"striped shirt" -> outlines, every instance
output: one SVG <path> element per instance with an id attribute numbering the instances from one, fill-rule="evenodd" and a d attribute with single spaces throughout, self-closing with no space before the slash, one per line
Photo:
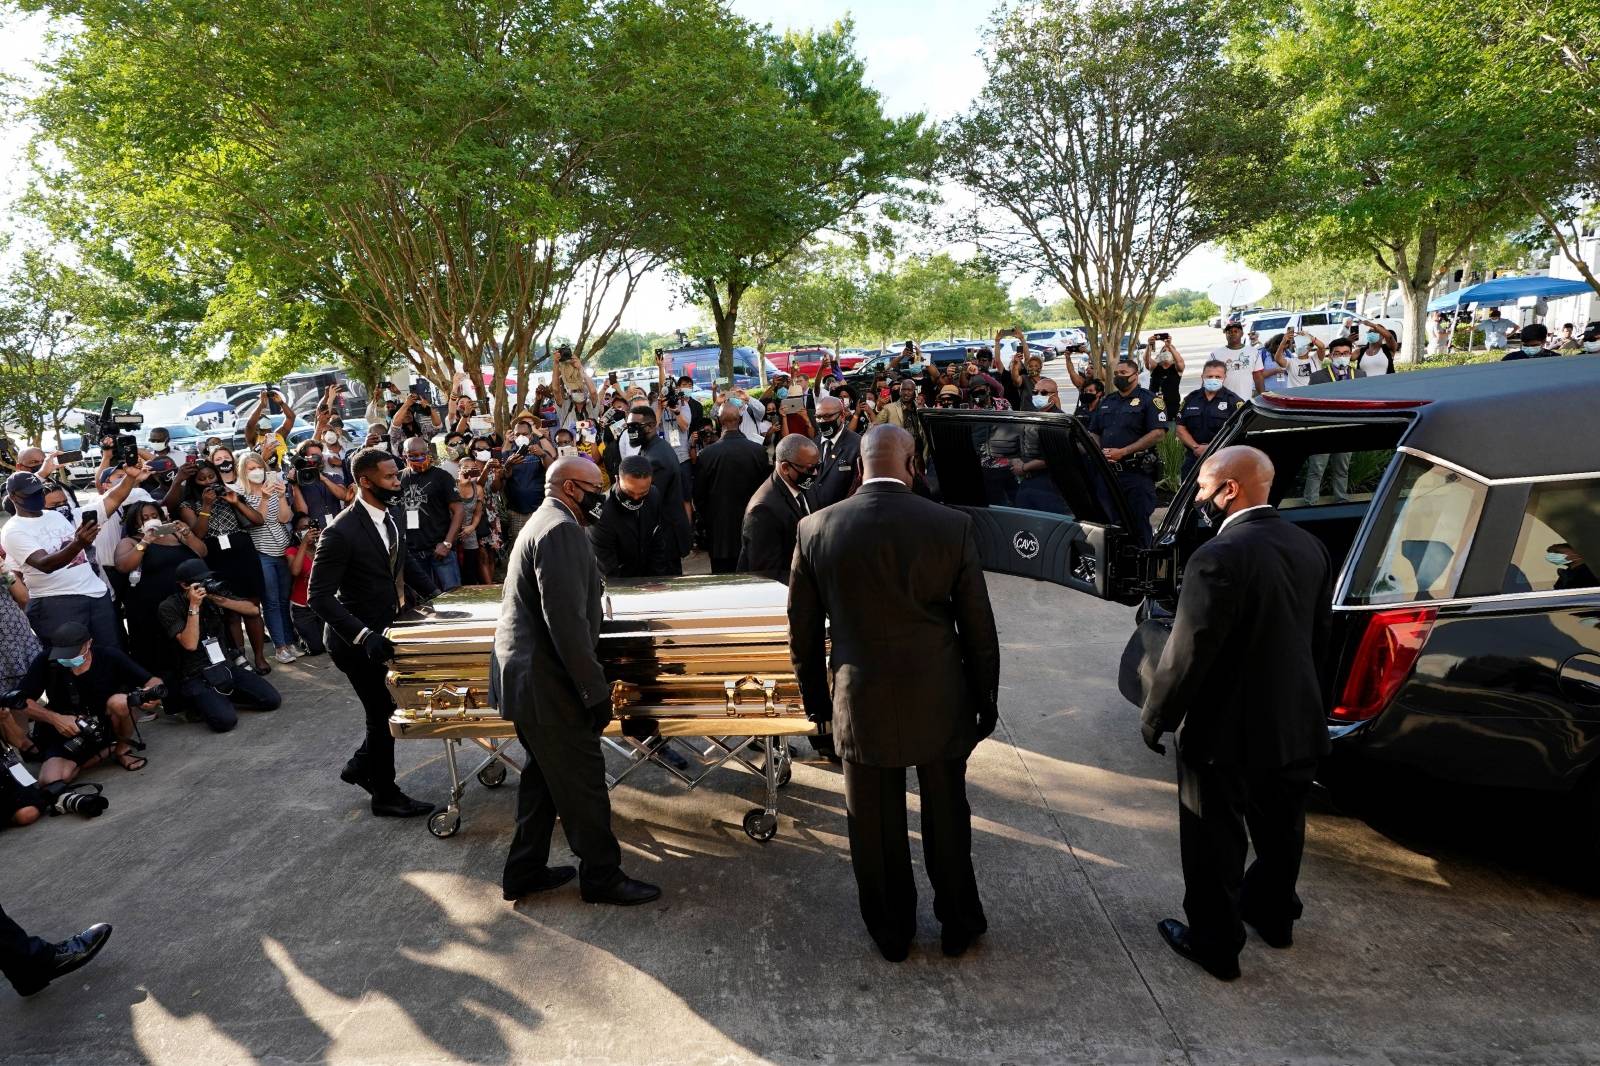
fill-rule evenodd
<path id="1" fill-rule="evenodd" d="M 285 492 L 270 495 L 241 493 L 241 497 L 260 513 L 264 520 L 263 525 L 250 528 L 249 534 L 259 554 L 274 557 L 283 557 L 290 542 L 290 535 L 284 523 L 290 514 Z"/>

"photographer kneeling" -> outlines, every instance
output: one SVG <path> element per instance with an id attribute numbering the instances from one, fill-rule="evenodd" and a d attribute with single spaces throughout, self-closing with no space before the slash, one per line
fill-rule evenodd
<path id="1" fill-rule="evenodd" d="M 181 708 L 199 713 L 214 732 L 227 732 L 237 725 L 236 706 L 265 711 L 277 709 L 282 697 L 264 678 L 235 663 L 228 651 L 224 609 L 246 617 L 257 614 L 261 609 L 251 602 L 231 596 L 202 560 L 190 559 L 175 568 L 179 591 L 166 599 L 157 610 L 162 628 L 179 643 L 179 676 L 172 699 Z"/>
<path id="2" fill-rule="evenodd" d="M 24 701 L 25 714 L 34 721 L 33 740 L 43 757 L 39 778 L 41 787 L 73 781 L 82 769 L 93 767 L 112 755 L 125 770 L 141 770 L 148 760 L 132 751 L 133 710 L 140 706 L 159 702 L 166 692 L 162 682 L 117 648 L 95 648 L 86 625 L 69 621 L 50 631 L 47 649 L 36 658 L 13 696 L 13 702 Z M 48 695 L 48 708 L 35 702 L 42 693 Z"/>

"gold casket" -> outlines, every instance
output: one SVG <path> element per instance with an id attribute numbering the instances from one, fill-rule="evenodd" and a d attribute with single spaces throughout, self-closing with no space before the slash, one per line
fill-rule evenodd
<path id="1" fill-rule="evenodd" d="M 785 585 L 769 578 L 743 574 L 681 577 L 607 583 L 598 655 L 612 686 L 613 719 L 604 740 L 630 764 L 609 782 L 613 785 L 644 764 L 661 766 L 691 788 L 713 769 L 731 763 L 766 778 L 768 803 L 750 812 L 744 827 L 755 839 L 769 839 L 776 829 L 776 791 L 791 774 L 786 742 L 767 743 L 754 739 L 817 735 L 818 727 L 806 719 L 789 656 Z M 390 728 L 395 738 L 444 740 L 452 778 L 452 802 L 428 823 L 435 836 L 451 836 L 460 825 L 459 800 L 465 785 L 455 762 L 455 747 L 468 740 L 489 753 L 475 775 L 490 788 L 504 782 L 507 769 L 521 769 L 505 751 L 516 735 L 510 723 L 498 716 L 488 668 L 501 607 L 501 586 L 464 587 L 435 599 L 427 617 L 400 622 L 386 632 L 398 649 L 387 679 L 397 706 Z M 685 773 L 681 756 L 669 763 L 664 748 L 674 738 L 703 738 L 705 746 L 691 749 L 700 765 Z M 748 758 L 758 749 L 774 753 L 759 766 Z"/>

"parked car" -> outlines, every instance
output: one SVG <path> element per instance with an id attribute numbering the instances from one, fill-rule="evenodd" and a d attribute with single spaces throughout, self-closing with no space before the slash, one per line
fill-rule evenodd
<path id="1" fill-rule="evenodd" d="M 1382 376 L 1255 397 L 1230 420 L 1210 447 L 1252 444 L 1272 457 L 1278 473 L 1269 498 L 1284 517 L 1324 542 L 1334 562 L 1334 627 L 1326 661 L 1333 757 L 1323 765 L 1324 779 L 1355 784 L 1380 765 L 1407 777 L 1560 794 L 1580 817 L 1583 853 L 1600 867 L 1600 454 L 1586 428 L 1600 404 L 1600 365 L 1583 356 L 1523 363 L 1485 364 Z M 1180 486 L 1150 548 L 1140 548 L 1102 453 L 1079 421 L 1067 415 L 927 411 L 934 477 L 941 500 L 974 516 L 985 568 L 1047 580 L 1139 608 L 1137 628 L 1124 652 L 1119 688 L 1139 704 L 1169 631 L 1186 561 L 1212 535 L 1195 506 L 1197 467 Z M 980 454 L 988 434 L 1026 428 L 1055 440 L 1042 448 L 1067 513 L 1050 514 L 1007 506 L 1000 481 L 986 476 Z M 1349 454 L 1350 473 L 1345 495 L 1304 496 L 1303 472 L 1309 457 Z"/>
<path id="2" fill-rule="evenodd" d="M 1313 336 L 1325 342 L 1345 333 L 1348 315 L 1337 311 L 1324 310 L 1292 312 L 1280 311 L 1263 313 L 1244 318 L 1245 334 L 1255 330 L 1263 343 L 1283 333 L 1291 325 L 1299 334 Z"/>
<path id="3" fill-rule="evenodd" d="M 1070 349 L 1086 343 L 1086 336 L 1082 330 L 1074 328 L 1026 331 L 1023 336 L 1031 346 L 1035 346 L 1049 350 L 1051 355 L 1046 358 L 1056 357 Z"/>

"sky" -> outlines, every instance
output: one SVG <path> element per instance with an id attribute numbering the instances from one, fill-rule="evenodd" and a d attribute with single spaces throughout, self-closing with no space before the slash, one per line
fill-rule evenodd
<path id="1" fill-rule="evenodd" d="M 984 76 L 978 50 L 990 6 L 978 0 L 731 0 L 731 7 L 743 17 L 779 30 L 819 27 L 853 16 L 859 53 L 864 57 L 869 83 L 881 93 L 887 112 L 900 115 L 922 110 L 937 122 L 953 117 L 969 104 Z M 662 272 L 643 281 L 623 317 L 623 327 L 651 333 L 691 327 L 706 317 L 698 309 L 680 304 L 671 278 Z M 0 74 L 26 80 L 44 44 L 44 20 L 12 16 L 0 31 Z M 0 130 L 0 202 L 8 203 L 25 187 L 28 175 L 25 153 L 27 130 L 9 124 Z M 1184 261 L 1165 288 L 1202 289 L 1225 274 L 1224 258 L 1219 251 L 1205 247 Z M 1053 288 L 1020 282 L 1012 286 L 1014 296 L 1032 292 L 1047 303 L 1061 295 Z M 9 216 L 4 229 L 15 228 Z"/>

